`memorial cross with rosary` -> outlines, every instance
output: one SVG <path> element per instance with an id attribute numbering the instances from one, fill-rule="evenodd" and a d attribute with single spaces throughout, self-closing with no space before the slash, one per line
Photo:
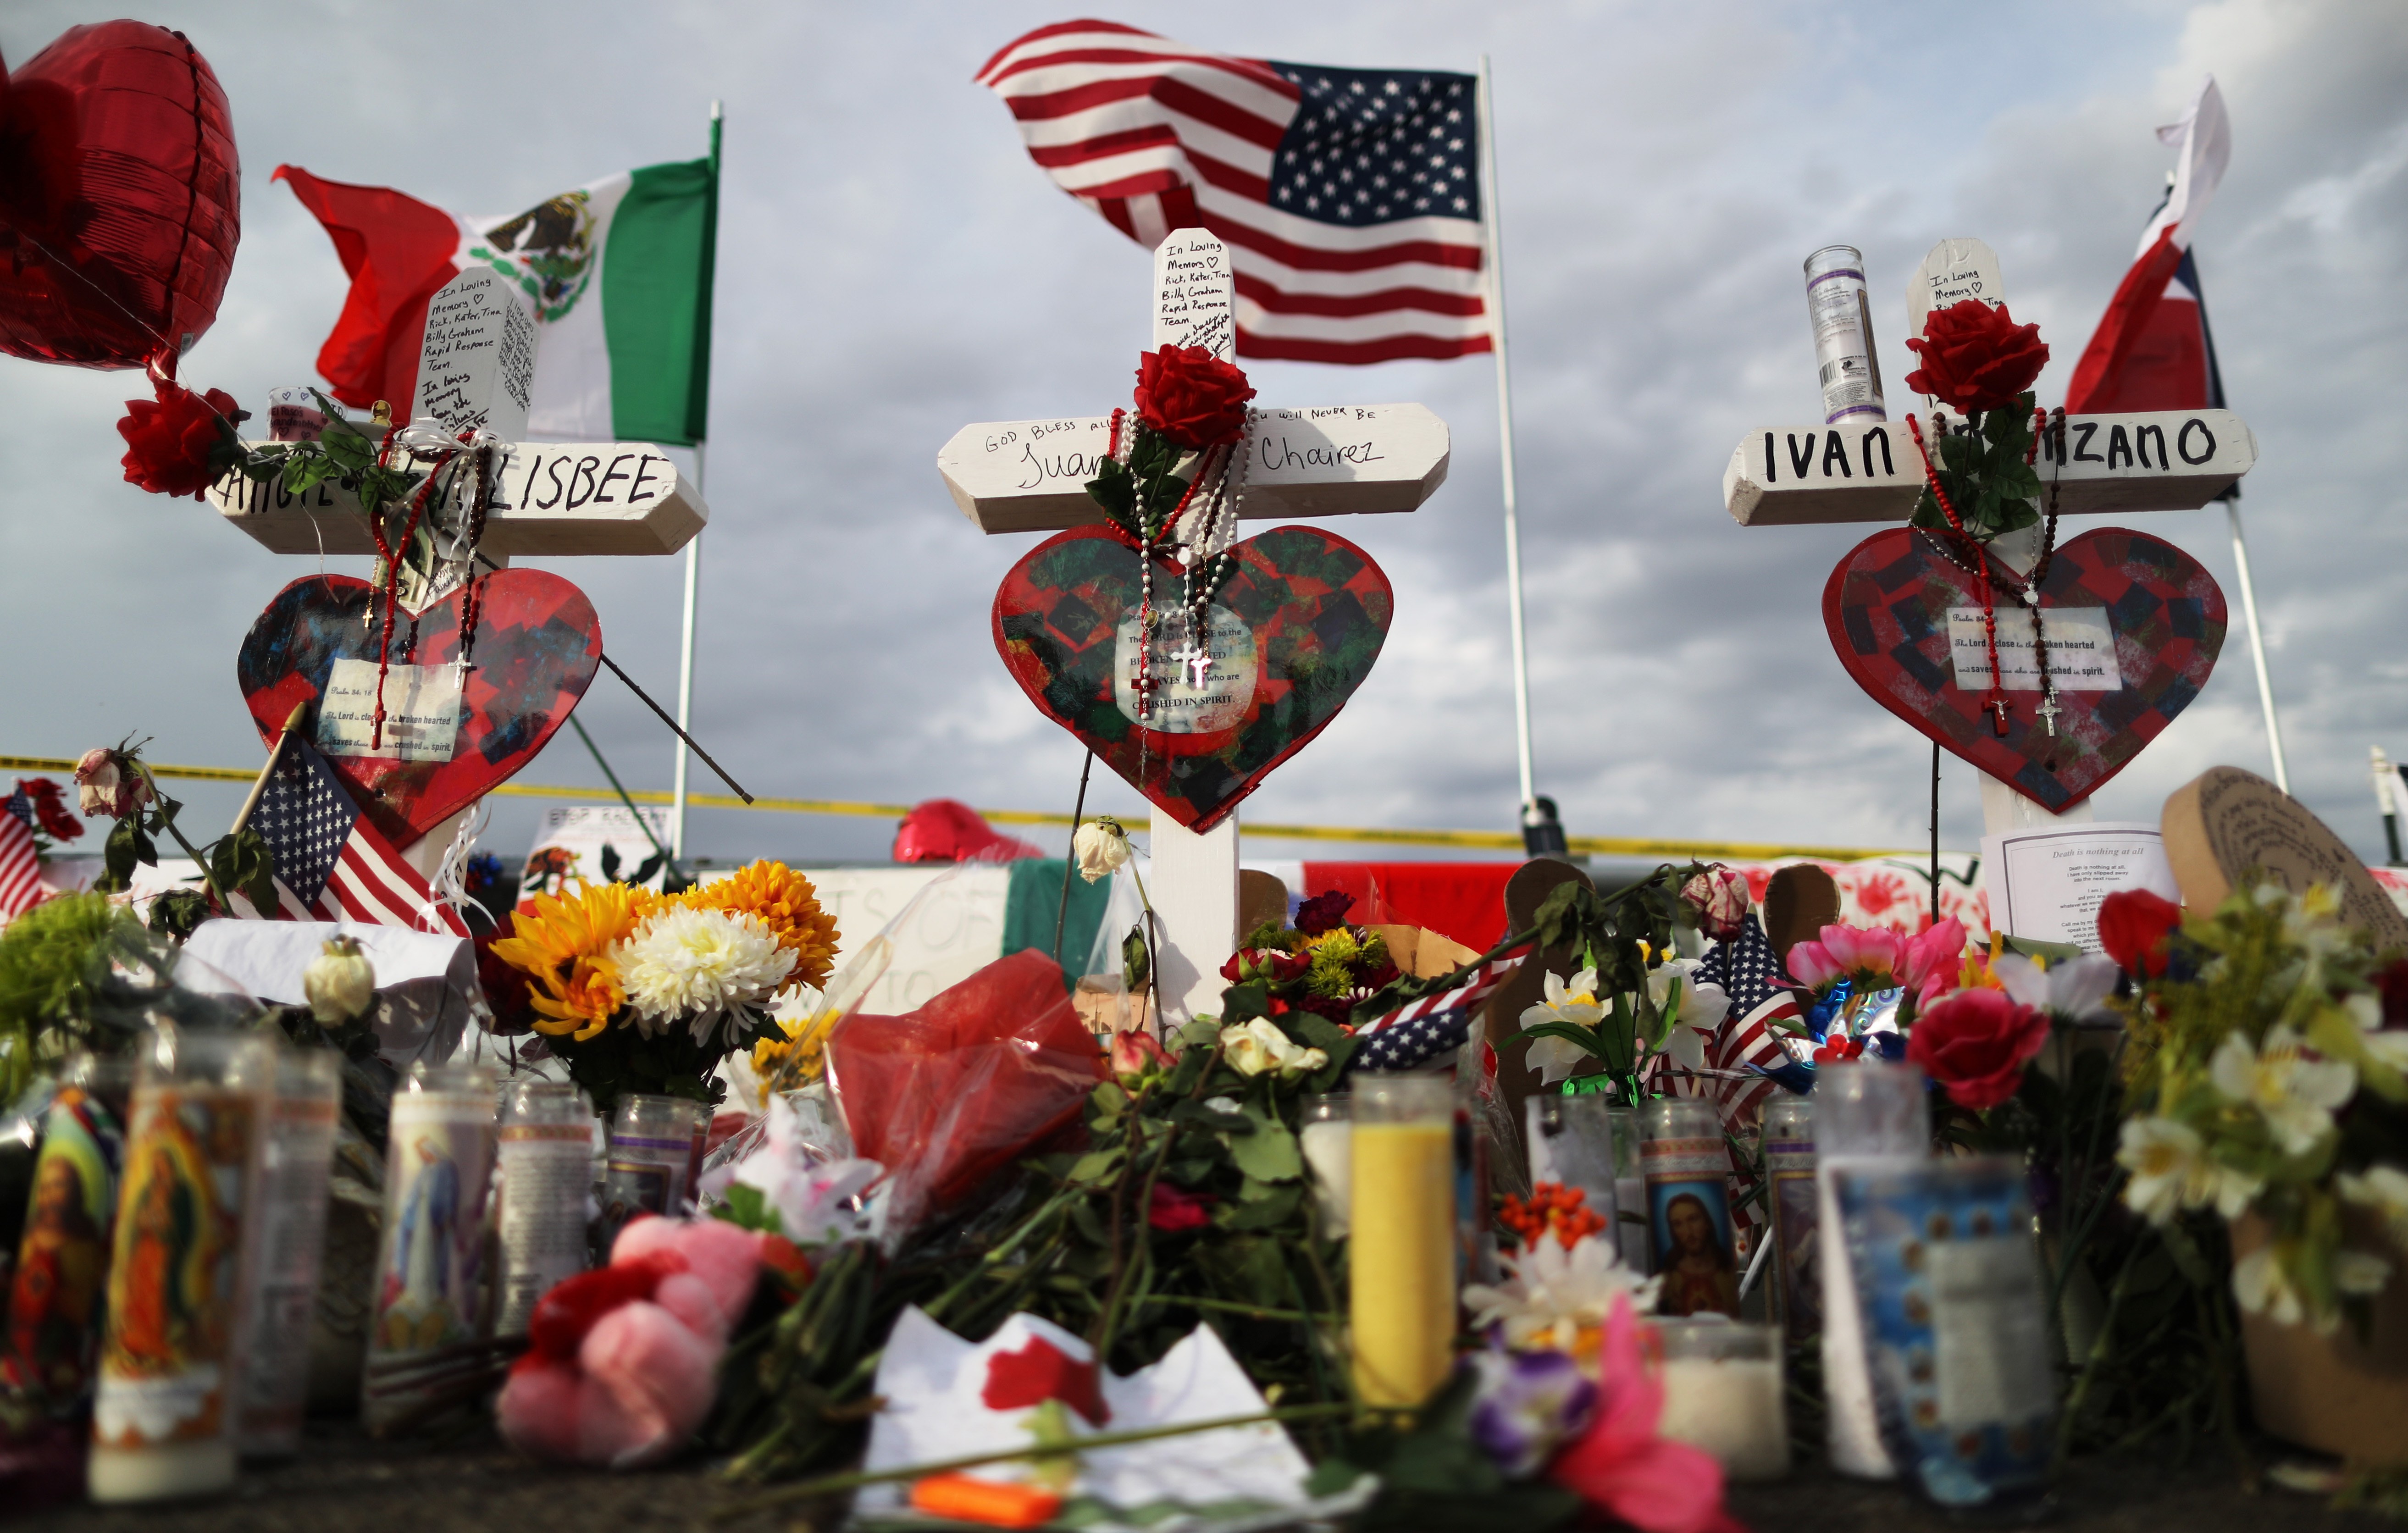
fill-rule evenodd
<path id="1" fill-rule="evenodd" d="M 1191 508 L 1177 533 L 1182 561 L 1192 571 L 1233 542 L 1238 520 L 1412 512 L 1443 483 L 1451 452 L 1446 424 L 1423 405 L 1255 408 L 1226 468 L 1226 501 Z M 939 470 L 965 516 L 989 535 L 1105 524 L 1106 518 L 1083 488 L 1111 446 L 1111 419 L 1100 416 L 970 424 L 959 430 L 938 454 Z M 1157 982 L 1167 1021 L 1176 1023 L 1216 1009 L 1223 966 L 1239 943 L 1239 816 L 1233 812 L 1199 835 L 1156 807 L 1152 817 L 1150 894 L 1159 924 Z M 1201 347 L 1225 363 L 1235 361 L 1237 302 L 1228 251 L 1220 239 L 1201 228 L 1173 230 L 1155 250 L 1152 346 Z M 1182 606 L 1172 606 L 1166 623 L 1180 642 L 1166 657 L 1203 684 L 1214 663 L 1211 625 Z M 1131 679 L 1139 708 L 1160 679 L 1146 675 L 1154 644 L 1139 644 L 1140 676 Z"/>

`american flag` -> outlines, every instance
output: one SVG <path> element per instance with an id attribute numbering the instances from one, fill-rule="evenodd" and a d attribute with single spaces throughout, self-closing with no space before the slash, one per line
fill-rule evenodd
<path id="1" fill-rule="evenodd" d="M 1390 1071 L 1413 1069 L 1462 1047 L 1484 1002 L 1523 964 L 1527 953 L 1519 953 L 1489 961 L 1471 971 L 1469 978 L 1454 988 L 1421 998 L 1357 1028 L 1358 1046 L 1349 1065 L 1350 1069 Z"/>
<path id="2" fill-rule="evenodd" d="M 27 795 L 22 790 L 0 802 L 0 922 L 12 919 L 41 901 L 49 892 L 40 881 L 38 855 L 32 830 L 35 811 Z"/>
<path id="3" fill-rule="evenodd" d="M 1749 1066 L 1773 1069 L 1794 1062 L 1775 1022 L 1798 1023 L 1801 1016 L 1792 985 L 1756 916 L 1751 911 L 1737 938 L 1710 948 L 1695 975 L 1698 982 L 1719 984 L 1731 1000 L 1729 1012 L 1707 1043 L 1707 1068 L 1720 1072 L 1713 1080 L 1722 1115 L 1727 1125 L 1752 1118 L 1776 1083 Z"/>
<path id="4" fill-rule="evenodd" d="M 251 822 L 275 856 L 278 906 L 266 918 L 305 921 L 352 920 L 421 930 L 436 929 L 465 937 L 470 934 L 455 909 L 431 895 L 427 882 L 391 848 L 308 741 L 297 734 L 289 736 Z"/>
<path id="5" fill-rule="evenodd" d="M 1492 350 L 1485 298 L 1476 77 L 1431 71 L 1344 69 L 1221 56 L 1117 23 L 1081 20 L 1040 28 L 1007 44 L 975 77 L 1006 100 L 1033 159 L 1062 187 L 1149 249 L 1174 229 L 1201 225 L 1232 248 L 1240 355 L 1355 365 L 1408 357 L 1442 359 Z"/>

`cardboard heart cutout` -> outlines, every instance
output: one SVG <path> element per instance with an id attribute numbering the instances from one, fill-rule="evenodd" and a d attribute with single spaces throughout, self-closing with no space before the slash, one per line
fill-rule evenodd
<path id="1" fill-rule="evenodd" d="M 478 581 L 478 615 L 456 751 L 450 761 L 404 761 L 389 756 L 325 755 L 329 766 L 351 788 L 377 826 L 397 849 L 414 842 L 523 768 L 565 722 L 595 675 L 603 650 L 598 620 L 585 595 L 566 580 L 544 571 L 512 568 L 495 572 Z M 241 647 L 237 671 L 245 700 L 265 741 L 274 739 L 297 703 L 321 701 L 337 658 L 376 661 L 383 608 L 378 599 L 374 629 L 366 623 L 376 588 L 351 577 L 312 575 L 287 585 L 255 622 Z M 456 590 L 428 605 L 413 622 L 406 610 L 395 623 L 391 665 L 446 666 L 457 660 L 464 592 Z M 322 723 L 315 738 L 325 749 Z"/>
<path id="2" fill-rule="evenodd" d="M 1330 722 L 1371 670 L 1391 622 L 1395 598 L 1387 579 L 1367 553 L 1342 538 L 1313 528 L 1283 525 L 1233 545 L 1239 567 L 1213 602 L 1212 662 L 1204 687 L 1171 686 L 1147 725 L 1139 724 L 1127 684 L 1137 658 L 1132 639 L 1141 593 L 1139 555 L 1103 529 L 1075 528 L 1039 544 L 1014 566 L 998 590 L 993 611 L 994 638 L 1010 671 L 1037 708 L 1090 747 L 1113 770 L 1184 826 L 1208 830 Z M 1157 601 L 1176 601 L 1182 577 L 1158 561 L 1153 579 Z"/>
<path id="3" fill-rule="evenodd" d="M 2057 814 L 2085 799 L 2119 772 L 2197 696 L 2209 678 L 2226 634 L 2227 611 L 2221 591 L 2207 571 L 2186 552 L 2152 536 L 2112 527 L 2089 531 L 2059 545 L 2041 585 L 2041 614 L 2053 672 L 2060 674 L 2055 735 L 2037 712 L 2043 699 L 2036 685 L 2014 686 L 2030 655 L 2031 614 L 2012 594 L 1994 587 L 1993 599 L 2011 709 L 2007 735 L 1998 736 L 1981 703 L 1987 691 L 1987 659 L 1978 643 L 1961 662 L 1952 660 L 1948 610 L 1983 605 L 1976 578 L 1946 557 L 1930 533 L 1896 527 L 1870 537 L 1839 563 L 1827 584 L 1822 606 L 1828 631 L 1843 667 L 1876 701 L 1952 752 Z M 2071 654 L 2060 665 L 2059 644 L 2075 638 L 2085 610 L 2112 633 L 2116 686 L 2083 691 Z"/>
<path id="4" fill-rule="evenodd" d="M 0 351 L 19 357 L 106 368 L 136 366 L 165 345 L 186 351 L 213 322 L 240 236 L 238 165 L 227 100 L 210 67 L 182 35 L 136 21 L 114 21 L 70 28 L 14 73 L 0 91 Z"/>

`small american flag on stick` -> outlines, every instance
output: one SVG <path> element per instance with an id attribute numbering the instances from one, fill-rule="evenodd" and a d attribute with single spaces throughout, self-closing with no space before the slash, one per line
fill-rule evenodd
<path id="1" fill-rule="evenodd" d="M 1223 56 L 1113 22 L 1081 20 L 1036 29 L 1002 48 L 976 76 L 1007 102 L 1032 157 L 1059 185 L 1149 249 L 1176 228 L 1203 226 L 1231 247 L 1240 356 L 1361 365 L 1404 357 L 1443 359 L 1492 350 L 1491 322 L 1485 298 L 1477 77 L 1415 69 L 1346 69 Z"/>
<path id="2" fill-rule="evenodd" d="M 331 922 L 347 919 L 466 937 L 471 935 L 456 910 L 433 895 L 425 881 L 387 844 L 306 737 L 295 731 L 285 735 L 250 822 L 275 856 L 277 908 L 257 913 L 270 919 Z M 242 895 L 230 896 L 248 909 Z"/>
<path id="3" fill-rule="evenodd" d="M 37 849 L 31 830 L 32 808 L 22 792 L 0 803 L 0 925 L 38 903 L 50 893 L 41 881 Z"/>

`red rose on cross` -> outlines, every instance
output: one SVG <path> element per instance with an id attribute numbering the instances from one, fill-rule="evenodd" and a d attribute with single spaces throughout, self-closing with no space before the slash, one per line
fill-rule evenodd
<path id="1" fill-rule="evenodd" d="M 1241 368 L 1217 359 L 1205 348 L 1182 348 L 1166 345 L 1156 351 L 1141 355 L 1134 401 L 1141 423 L 1182 448 L 1200 449 L 1236 441 L 1246 423 L 1246 405 L 1255 394 Z"/>
<path id="2" fill-rule="evenodd" d="M 1921 357 L 1922 366 L 1907 376 L 1907 387 L 1968 413 L 2007 408 L 2033 382 L 2050 357 L 2050 349 L 2039 340 L 2037 324 L 2015 325 L 2006 307 L 1969 299 L 1929 312 L 1922 337 L 1909 339 L 1905 344 Z"/>
<path id="3" fill-rule="evenodd" d="M 244 417 L 232 395 L 212 389 L 203 397 L 166 379 L 154 379 L 155 401 L 127 400 L 127 414 L 117 426 L 129 447 L 122 461 L 126 480 L 150 492 L 199 499 L 222 470 L 217 459 L 220 445 L 234 439 L 234 423 Z"/>

